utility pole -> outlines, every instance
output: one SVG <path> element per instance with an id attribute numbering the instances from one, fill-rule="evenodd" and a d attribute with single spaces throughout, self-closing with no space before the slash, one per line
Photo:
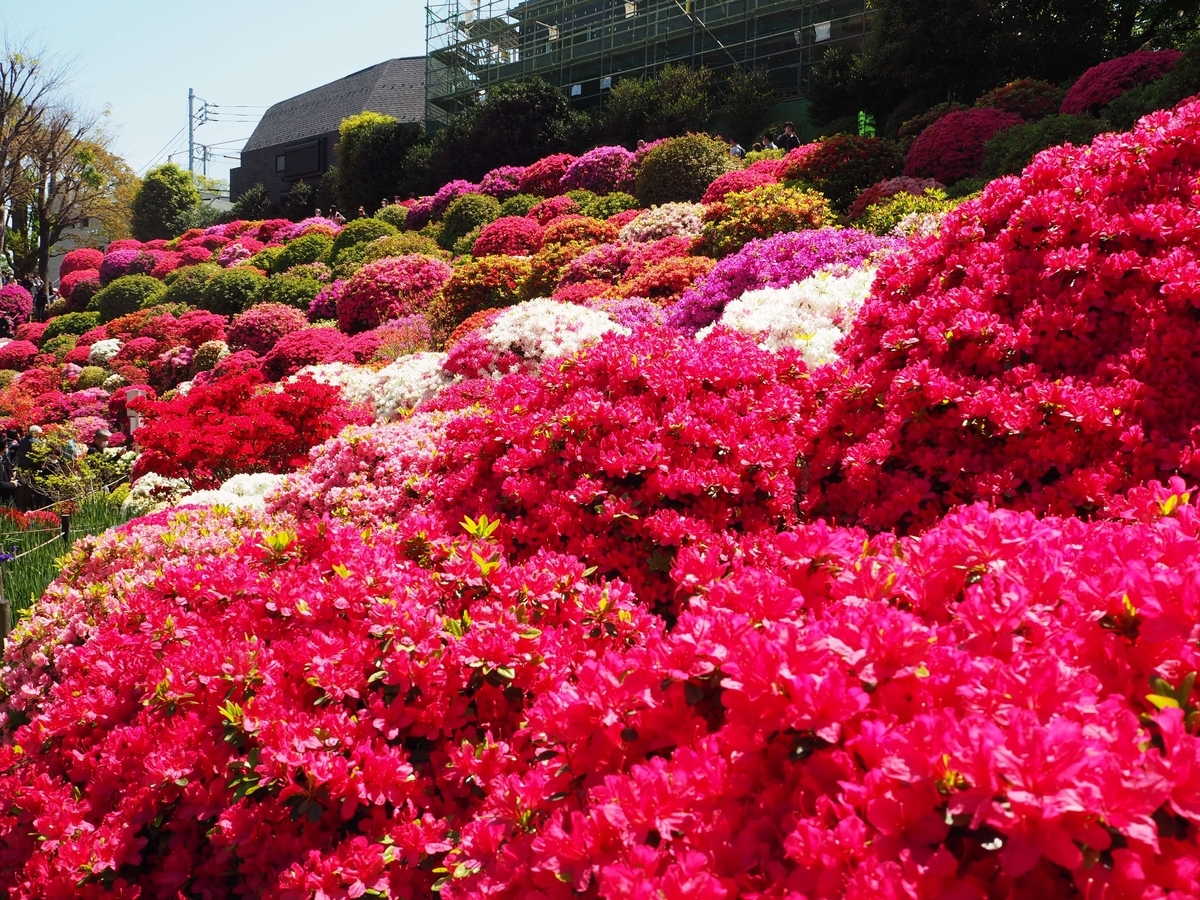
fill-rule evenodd
<path id="1" fill-rule="evenodd" d="M 188 122 L 189 172 L 194 172 L 194 127 L 195 123 L 194 108 L 194 90 L 189 87 L 188 96 Z"/>

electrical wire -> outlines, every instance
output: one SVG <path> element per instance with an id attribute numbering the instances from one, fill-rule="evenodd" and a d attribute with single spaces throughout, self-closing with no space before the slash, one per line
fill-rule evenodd
<path id="1" fill-rule="evenodd" d="M 170 149 L 183 134 L 186 129 L 185 125 L 163 146 L 148 163 L 139 170 L 138 174 L 141 175 L 154 165 L 163 154 Z"/>

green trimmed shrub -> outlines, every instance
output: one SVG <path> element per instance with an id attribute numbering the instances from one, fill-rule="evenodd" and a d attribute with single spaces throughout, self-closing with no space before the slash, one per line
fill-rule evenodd
<path id="1" fill-rule="evenodd" d="M 399 230 L 403 231 L 406 227 L 408 212 L 408 208 L 401 206 L 390 205 L 383 208 L 375 214 L 374 218 L 387 223 Z"/>
<path id="2" fill-rule="evenodd" d="M 244 265 L 267 272 L 273 271 L 277 259 L 283 251 L 284 247 L 266 247 L 250 258 Z"/>
<path id="3" fill-rule="evenodd" d="M 474 245 L 483 230 L 483 226 L 477 226 L 456 242 L 452 250 L 452 257 L 461 257 L 473 255 Z"/>
<path id="4" fill-rule="evenodd" d="M 20 373 L 15 370 L 7 369 L 2 369 L 0 372 L 0 391 L 10 386 L 16 379 Z"/>
<path id="5" fill-rule="evenodd" d="M 51 319 L 43 333 L 43 342 L 63 334 L 81 335 L 97 327 L 100 323 L 100 315 L 96 312 L 74 312 L 61 315 Z"/>
<path id="6" fill-rule="evenodd" d="M 545 198 L 530 194 L 518 194 L 504 200 L 501 204 L 501 217 L 507 217 L 511 216 L 524 217 L 539 203 Z"/>
<path id="7" fill-rule="evenodd" d="M 414 232 L 406 232 L 396 235 L 377 239 L 369 244 L 357 246 L 354 250 L 363 249 L 360 265 L 386 258 L 417 254 L 430 256 L 448 261 L 451 255 L 440 248 L 434 240 Z"/>
<path id="8" fill-rule="evenodd" d="M 167 288 L 162 297 L 163 302 L 183 303 L 193 307 L 202 306 L 204 288 L 211 279 L 224 270 L 216 264 L 206 263 L 197 265 L 184 267 L 173 272 L 166 279 Z"/>
<path id="9" fill-rule="evenodd" d="M 297 308 L 307 312 L 311 303 L 325 285 L 315 279 L 285 275 L 280 275 L 269 279 L 255 299 L 255 303 L 278 303 Z"/>
<path id="10" fill-rule="evenodd" d="M 1053 115 L 1040 120 L 1014 126 L 998 133 L 987 142 L 980 176 L 986 179 L 1018 174 L 1031 162 L 1035 155 L 1045 149 L 1067 143 L 1078 145 L 1088 144 L 1105 129 L 1105 122 L 1088 115 Z"/>
<path id="11" fill-rule="evenodd" d="M 983 177 L 972 177 L 961 180 L 946 188 L 945 193 L 948 199 L 962 199 L 981 192 L 988 183 L 990 179 Z"/>
<path id="12" fill-rule="evenodd" d="M 329 256 L 330 265 L 335 267 L 343 252 L 356 245 L 367 243 L 382 237 L 395 235 L 399 233 L 397 228 L 385 221 L 373 218 L 363 218 L 349 222 L 337 236 L 334 240 Z"/>
<path id="13" fill-rule="evenodd" d="M 457 242 L 474 229 L 493 222 L 500 217 L 501 207 L 497 200 L 489 196 L 469 193 L 458 197 L 449 206 L 442 220 L 442 230 L 438 237 L 438 245 L 445 250 L 452 250 Z"/>
<path id="14" fill-rule="evenodd" d="M 164 283 L 148 275 L 128 275 L 116 279 L 97 293 L 92 301 L 100 315 L 100 322 L 104 323 L 136 311 L 153 304 L 162 297 L 166 289 Z"/>
<path id="15" fill-rule="evenodd" d="M 243 311 L 253 304 L 269 280 L 260 273 L 249 267 L 240 266 L 225 270 L 211 279 L 204 288 L 201 308 L 223 315 L 231 316 Z"/>
<path id="16" fill-rule="evenodd" d="M 333 239 L 324 234 L 309 234 L 294 239 L 283 247 L 273 260 L 271 271 L 276 274 L 284 272 L 296 265 L 302 265 L 325 260 L 333 246 Z"/>
<path id="17" fill-rule="evenodd" d="M 640 204 L 646 207 L 672 202 L 699 202 L 711 182 L 721 175 L 737 167 L 725 143 L 703 134 L 690 134 L 663 142 L 648 153 L 640 165 L 636 179 L 635 194 Z"/>
<path id="18" fill-rule="evenodd" d="M 109 373 L 102 367 L 89 365 L 82 368 L 75 382 L 75 390 L 82 390 L 102 386 L 107 378 Z"/>
<path id="19" fill-rule="evenodd" d="M 52 354 L 60 364 L 66 354 L 76 347 L 79 335 L 67 333 L 58 335 L 48 340 L 44 341 L 40 349 L 42 353 Z"/>
<path id="20" fill-rule="evenodd" d="M 632 195 L 625 192 L 613 192 L 604 196 L 596 196 L 586 204 L 581 204 L 581 214 L 599 219 L 607 219 L 623 211 L 641 208 L 636 198 Z"/>

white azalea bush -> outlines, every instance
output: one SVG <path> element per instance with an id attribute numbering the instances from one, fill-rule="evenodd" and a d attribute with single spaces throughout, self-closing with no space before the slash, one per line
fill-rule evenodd
<path id="1" fill-rule="evenodd" d="M 271 473 L 236 474 L 223 483 L 218 489 L 194 492 L 183 497 L 174 505 L 179 506 L 220 506 L 235 509 L 249 509 L 261 511 L 265 508 L 266 497 L 283 483 L 285 476 Z"/>
<path id="2" fill-rule="evenodd" d="M 123 345 L 119 339 L 111 338 L 98 341 L 91 345 L 88 357 L 88 364 L 96 366 L 106 367 L 120 351 Z"/>
<path id="3" fill-rule="evenodd" d="M 373 405 L 377 422 L 385 422 L 393 420 L 403 413 L 413 408 L 456 380 L 455 376 L 444 370 L 443 365 L 446 353 L 419 352 L 403 358 L 379 371 Z"/>
<path id="4" fill-rule="evenodd" d="M 122 513 L 128 518 L 139 517 L 163 510 L 175 505 L 179 500 L 191 492 L 191 485 L 185 479 L 164 477 L 155 473 L 146 473 L 135 481 L 122 504 Z"/>
<path id="5" fill-rule="evenodd" d="M 769 288 L 747 292 L 728 304 L 718 322 L 700 331 L 696 338 L 702 340 L 720 326 L 752 335 L 763 349 L 772 350 L 788 347 L 798 348 L 809 366 L 818 366 L 837 360 L 836 345 L 850 329 L 855 316 L 870 292 L 877 270 L 870 267 L 856 270 L 825 270 L 784 288 Z"/>
<path id="6" fill-rule="evenodd" d="M 637 243 L 650 242 L 673 236 L 696 237 L 703 231 L 705 206 L 698 203 L 677 202 L 663 204 L 644 211 L 622 228 L 620 235 L 620 240 Z"/>
<path id="7" fill-rule="evenodd" d="M 535 372 L 544 360 L 572 355 L 607 334 L 630 335 L 630 330 L 620 325 L 604 312 L 575 304 L 539 297 L 503 310 L 490 322 L 454 345 L 448 353 L 443 368 L 451 374 L 469 378 L 487 377 L 496 379 L 518 371 Z"/>

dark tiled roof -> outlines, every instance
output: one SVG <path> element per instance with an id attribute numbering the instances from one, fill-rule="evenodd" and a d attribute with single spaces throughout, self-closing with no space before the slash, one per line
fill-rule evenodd
<path id="1" fill-rule="evenodd" d="M 337 130 L 342 119 L 366 111 L 377 112 L 393 116 L 401 121 L 424 121 L 426 63 L 424 56 L 389 60 L 271 106 L 257 125 L 243 152 L 292 143 Z"/>

